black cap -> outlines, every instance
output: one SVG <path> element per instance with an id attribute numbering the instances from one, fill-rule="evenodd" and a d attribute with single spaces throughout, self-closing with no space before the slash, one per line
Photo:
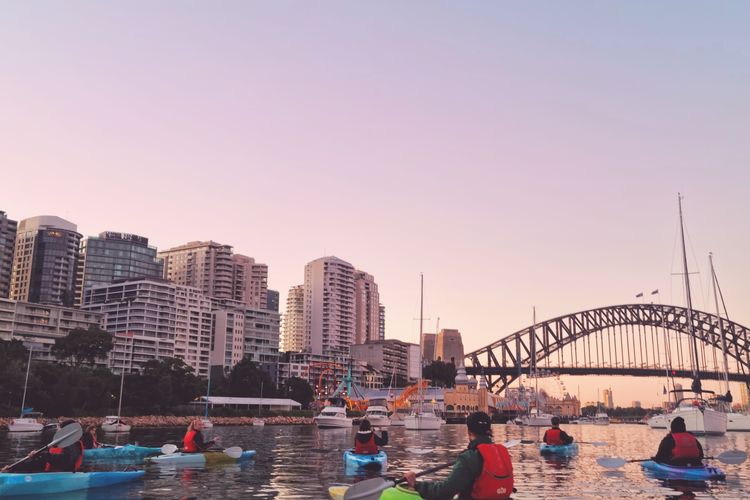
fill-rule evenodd
<path id="1" fill-rule="evenodd" d="M 557 417 L 552 417 L 551 421 L 551 425 L 554 426 L 559 426 L 560 422 L 560 419 Z"/>
<path id="2" fill-rule="evenodd" d="M 676 417 L 671 421 L 670 428 L 671 432 L 686 432 L 686 425 L 684 419 L 681 417 Z"/>
<path id="3" fill-rule="evenodd" d="M 467 417 L 467 427 L 469 431 L 477 435 L 491 435 L 491 418 L 484 412 L 474 412 Z"/>

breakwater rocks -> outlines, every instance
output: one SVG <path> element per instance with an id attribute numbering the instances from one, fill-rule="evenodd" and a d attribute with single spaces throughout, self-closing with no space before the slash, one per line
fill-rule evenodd
<path id="1" fill-rule="evenodd" d="M 186 427 L 192 420 L 203 417 L 199 416 L 137 416 L 135 417 L 123 417 L 122 420 L 126 423 L 134 427 Z M 313 425 L 313 419 L 309 417 L 297 417 L 274 416 L 261 418 L 265 425 Z M 253 417 L 210 417 L 211 422 L 215 425 L 220 426 L 249 426 L 257 419 Z M 75 419 L 80 422 L 83 427 L 90 425 L 94 425 L 99 426 L 104 421 L 104 417 L 79 417 Z M 12 418 L 0 418 L 0 429 L 7 429 Z M 54 422 L 54 419 L 46 419 L 50 422 Z"/>

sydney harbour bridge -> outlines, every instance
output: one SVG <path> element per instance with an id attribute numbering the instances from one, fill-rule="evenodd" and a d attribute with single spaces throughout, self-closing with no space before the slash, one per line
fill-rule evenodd
<path id="1" fill-rule="evenodd" d="M 522 375 L 549 373 L 565 375 L 622 375 L 652 377 L 693 378 L 692 345 L 697 345 L 698 375 L 704 382 L 723 379 L 725 372 L 729 380 L 750 384 L 749 335 L 748 328 L 725 318 L 693 309 L 692 314 L 693 329 L 689 328 L 688 309 L 680 306 L 656 304 L 627 304 L 598 308 L 574 313 L 539 322 L 465 355 L 467 374 L 486 377 L 490 390 L 499 393 Z"/>

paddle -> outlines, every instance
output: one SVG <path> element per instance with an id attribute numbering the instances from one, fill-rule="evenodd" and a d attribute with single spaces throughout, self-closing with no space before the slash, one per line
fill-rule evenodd
<path id="1" fill-rule="evenodd" d="M 378 477 L 359 482 L 349 487 L 344 496 L 344 500 L 377 500 L 381 492 L 395 484 L 399 484 L 405 482 L 405 478 L 401 478 L 394 480 L 388 480 Z M 430 474 L 449 467 L 453 466 L 455 462 L 450 462 L 433 467 L 417 473 L 415 476 L 419 477 Z M 507 448 L 521 444 L 522 440 L 514 439 L 502 444 Z"/>
<path id="2" fill-rule="evenodd" d="M 743 451 L 734 449 L 726 451 L 714 457 L 704 457 L 704 460 L 717 460 L 725 464 L 736 465 L 743 463 L 748 457 L 747 453 Z M 600 466 L 611 469 L 617 469 L 629 463 L 643 462 L 652 460 L 652 458 L 640 459 L 626 459 L 618 457 L 598 457 L 596 460 Z"/>
<path id="3" fill-rule="evenodd" d="M 208 451 L 214 451 L 218 452 L 220 451 L 230 457 L 230 458 L 237 459 L 241 458 L 244 450 L 240 447 L 236 446 L 228 448 L 219 450 L 205 450 Z M 164 455 L 169 455 L 173 454 L 179 450 L 177 446 L 173 444 L 166 444 L 161 447 L 161 453 Z"/>
<path id="4" fill-rule="evenodd" d="M 173 454 L 179 450 L 179 449 L 176 445 L 172 444 L 166 444 L 161 447 L 161 453 L 165 455 L 169 455 Z"/>
<path id="5" fill-rule="evenodd" d="M 18 461 L 8 466 L 6 470 L 10 471 L 15 467 L 28 460 L 34 455 L 41 453 L 51 447 L 56 446 L 64 448 L 75 443 L 81 439 L 83 432 L 81 425 L 79 423 L 75 422 L 64 427 L 58 430 L 55 434 L 52 441 L 44 447 L 37 450 Z"/>
<path id="6" fill-rule="evenodd" d="M 581 444 L 591 445 L 597 447 L 608 446 L 609 444 L 610 443 L 602 442 L 592 442 L 574 441 L 572 444 L 576 443 Z M 543 442 L 544 441 L 525 440 L 521 440 L 521 444 L 542 444 Z"/>

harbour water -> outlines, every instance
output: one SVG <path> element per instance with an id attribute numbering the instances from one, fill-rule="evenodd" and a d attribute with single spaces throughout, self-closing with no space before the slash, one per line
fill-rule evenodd
<path id="1" fill-rule="evenodd" d="M 203 468 L 147 465 L 145 480 L 120 487 L 55 496 L 56 499 L 175 498 L 240 498 L 327 499 L 327 486 L 333 483 L 350 483 L 361 478 L 345 476 L 341 453 L 353 442 L 355 429 L 318 429 L 313 426 L 266 426 L 262 427 L 215 427 L 211 433 L 221 437 L 223 445 L 257 450 L 256 460 L 247 463 Z M 653 430 L 641 425 L 578 426 L 569 424 L 563 428 L 578 441 L 603 441 L 611 444 L 605 448 L 581 444 L 578 456 L 568 459 L 541 458 L 535 445 L 519 445 L 510 449 L 514 464 L 517 491 L 513 499 L 553 498 L 558 499 L 631 498 L 717 498 L 727 499 L 750 498 L 750 463 L 734 466 L 719 464 L 727 474 L 726 481 L 704 485 L 672 485 L 646 476 L 636 463 L 614 471 L 601 468 L 594 462 L 597 456 L 620 456 L 624 458 L 646 458 L 655 452 L 664 430 Z M 420 470 L 452 460 L 468 442 L 465 425 L 445 425 L 438 431 L 416 432 L 394 427 L 389 431 L 391 444 L 385 448 L 389 461 L 387 474 L 395 475 L 408 470 Z M 7 463 L 22 456 L 39 444 L 39 436 L 21 436 L 2 434 L 0 438 L 0 463 Z M 178 444 L 185 430 L 176 428 L 134 430 L 127 436 L 142 445 L 158 446 L 170 442 Z M 730 433 L 724 436 L 699 438 L 708 456 L 733 448 L 749 450 L 750 433 Z M 497 442 L 513 439 L 538 439 L 543 431 L 516 426 L 494 425 L 493 429 Z M 126 464 L 95 464 L 99 470 L 123 470 Z M 432 449 L 430 453 L 416 456 L 405 451 L 409 447 Z M 104 442 L 115 442 L 108 436 L 101 436 Z"/>

